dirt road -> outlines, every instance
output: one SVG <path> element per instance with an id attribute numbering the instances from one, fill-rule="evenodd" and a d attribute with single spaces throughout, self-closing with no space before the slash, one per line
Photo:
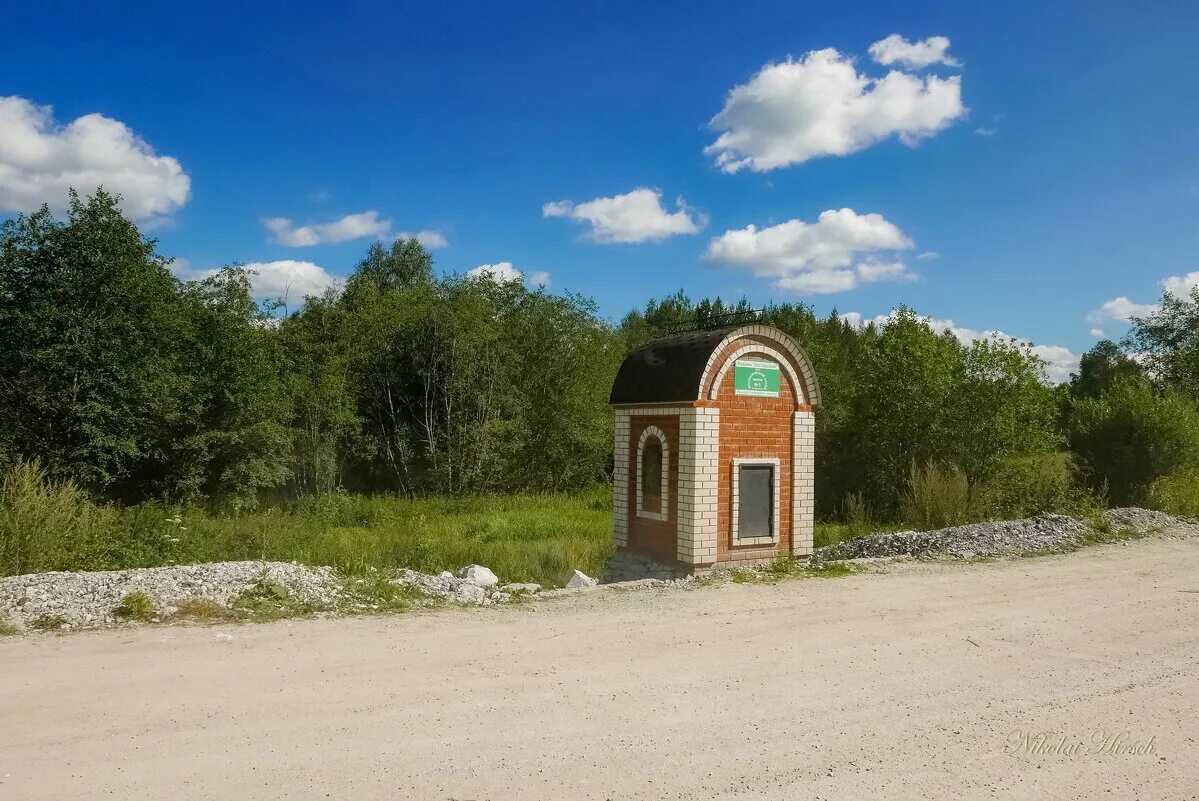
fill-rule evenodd
<path id="1" fill-rule="evenodd" d="M 693 590 L 600 592 L 515 608 L 455 610 L 382 618 L 213 627 L 165 627 L 0 640 L 0 799 L 129 798 L 568 799 L 1197 798 L 1199 780 L 1199 540 L 1149 540 L 1062 556 L 968 565 L 904 565 L 885 573 L 757 586 L 728 585 Z M 1107 748 L 1092 743 L 1098 732 L 1115 737 Z"/>

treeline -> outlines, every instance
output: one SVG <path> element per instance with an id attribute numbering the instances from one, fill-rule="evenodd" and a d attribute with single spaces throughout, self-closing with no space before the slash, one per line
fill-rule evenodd
<path id="1" fill-rule="evenodd" d="M 0 461 L 37 460 L 52 478 L 72 480 L 98 499 L 128 504 L 151 500 L 229 509 L 332 491 L 425 495 L 569 490 L 607 479 L 611 462 L 611 415 L 605 403 L 614 373 L 628 351 L 680 322 L 701 325 L 739 307 L 678 295 L 650 303 L 614 325 L 601 317 L 590 300 L 482 278 L 435 276 L 431 255 L 413 240 L 373 246 L 340 290 L 307 300 L 301 311 L 281 317 L 253 301 L 246 271 L 230 267 L 200 282 L 179 281 L 155 246 L 121 215 L 113 198 L 101 192 L 87 199 L 74 197 L 65 221 L 45 211 L 7 221 L 0 233 Z M 901 518 L 921 481 L 951 484 L 978 515 L 1040 511 L 1098 499 L 1122 504 L 1194 497 L 1199 440 L 1199 293 L 1187 299 L 1164 298 L 1162 311 L 1136 323 L 1124 347 L 1103 341 L 1084 358 L 1079 374 L 1067 386 L 1049 387 L 1038 357 L 1020 343 L 987 341 L 965 346 L 904 308 L 883 325 L 855 326 L 835 314 L 821 319 L 802 303 L 771 306 L 764 319 L 802 341 L 815 362 L 827 402 L 818 417 L 817 501 L 820 514 Z"/>

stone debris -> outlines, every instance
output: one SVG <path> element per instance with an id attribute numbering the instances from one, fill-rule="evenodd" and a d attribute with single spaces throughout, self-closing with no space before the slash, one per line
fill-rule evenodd
<path id="1" fill-rule="evenodd" d="M 495 587 L 499 583 L 499 579 L 494 572 L 483 566 L 473 564 L 465 567 L 460 570 L 458 576 L 463 579 L 480 587 L 487 588 Z"/>
<path id="2" fill-rule="evenodd" d="M 575 589 L 595 587 L 599 582 L 595 579 L 590 577 L 576 569 L 566 585 L 566 589 Z"/>
<path id="3" fill-rule="evenodd" d="M 393 584 L 414 587 L 431 596 L 438 597 L 457 604 L 486 606 L 511 601 L 511 593 L 497 588 L 498 580 L 493 572 L 480 566 L 474 565 L 461 569 L 459 577 L 445 571 L 435 576 L 407 569 L 397 571 L 396 577 L 391 580 Z M 468 575 L 483 581 L 492 580 L 488 584 L 482 585 L 466 577 Z"/>
<path id="4" fill-rule="evenodd" d="M 1044 514 L 1040 516 L 1018 520 L 975 523 L 922 532 L 908 531 L 867 535 L 816 549 L 815 559 L 819 561 L 905 556 L 920 558 L 946 557 L 962 559 L 1005 556 L 1073 548 L 1095 532 L 1091 522 L 1058 514 Z M 1199 533 L 1199 527 L 1163 513 L 1134 508 L 1122 508 L 1105 511 L 1107 522 L 1114 529 L 1130 529 L 1140 534 L 1161 533 L 1178 536 L 1186 536 Z"/>
<path id="5" fill-rule="evenodd" d="M 500 586 L 500 590 L 512 594 L 524 594 L 529 595 L 534 594 L 540 591 L 543 586 L 538 583 L 509 583 Z"/>
<path id="6" fill-rule="evenodd" d="M 112 625 L 122 621 L 118 610 L 127 594 L 140 593 L 151 599 L 156 619 L 172 616 L 187 601 L 205 599 L 227 608 L 241 595 L 265 584 L 283 586 L 297 599 L 318 608 L 333 608 L 340 599 L 340 584 L 329 567 L 312 567 L 283 562 L 243 561 L 112 571 L 80 572 L 54 572 L 20 575 L 0 579 L 0 620 L 6 618 L 20 628 L 35 626 L 74 628 Z"/>

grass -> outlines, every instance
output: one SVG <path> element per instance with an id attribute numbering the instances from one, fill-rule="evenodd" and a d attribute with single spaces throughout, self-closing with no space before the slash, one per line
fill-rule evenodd
<path id="1" fill-rule="evenodd" d="M 232 610 L 206 598 L 195 598 L 182 602 L 172 618 L 179 620 L 186 620 L 198 622 L 214 622 L 227 621 L 236 619 L 236 613 Z"/>
<path id="2" fill-rule="evenodd" d="M 855 566 L 846 562 L 840 562 L 809 564 L 791 557 L 782 557 L 771 562 L 767 565 L 753 568 L 735 568 L 730 571 L 730 578 L 734 583 L 747 584 L 765 584 L 772 585 L 784 580 L 815 578 L 834 578 L 847 576 L 859 572 Z"/>
<path id="3" fill-rule="evenodd" d="M 888 533 L 912 528 L 909 526 L 893 523 L 867 523 L 863 524 L 853 523 L 824 522 L 815 524 L 814 531 L 814 547 L 819 548 L 834 544 L 860 536 L 878 533 Z"/>
<path id="4" fill-rule="evenodd" d="M 1155 533 L 1155 529 L 1148 529 L 1141 531 L 1125 527 L 1114 526 L 1108 518 L 1101 513 L 1095 513 L 1086 521 L 1089 526 L 1089 533 L 1083 536 L 1077 543 L 1079 547 L 1091 545 L 1106 544 L 1140 539 Z"/>
<path id="5" fill-rule="evenodd" d="M 15 624 L 7 620 L 0 620 L 0 636 L 13 636 L 21 633 L 21 629 Z"/>
<path id="6" fill-rule="evenodd" d="M 142 622 L 147 622 L 153 620 L 157 614 L 152 599 L 143 592 L 134 592 L 125 595 L 116 610 L 117 614 L 124 619 Z"/>
<path id="7" fill-rule="evenodd" d="M 47 615 L 35 619 L 29 623 L 29 627 L 34 630 L 41 631 L 55 631 L 66 625 L 67 621 L 60 616 L 54 615 Z"/>
<path id="8" fill-rule="evenodd" d="M 308 615 L 324 609 L 296 596 L 288 587 L 276 582 L 261 580 L 254 586 L 242 593 L 232 604 L 233 611 L 239 619 L 254 622 L 264 622 Z"/>
<path id="9" fill-rule="evenodd" d="M 332 566 L 345 576 L 367 577 L 378 571 L 406 567 L 432 574 L 474 563 L 487 565 L 506 581 L 561 586 L 576 568 L 596 575 L 611 555 L 611 490 L 607 485 L 569 494 L 413 499 L 390 496 L 361 496 L 335 493 L 257 512 L 228 515 L 150 504 L 121 508 L 91 503 L 74 485 L 49 481 L 36 465 L 22 464 L 10 470 L 0 486 L 0 576 L 55 570 L 104 570 L 238 560 L 273 560 Z"/>

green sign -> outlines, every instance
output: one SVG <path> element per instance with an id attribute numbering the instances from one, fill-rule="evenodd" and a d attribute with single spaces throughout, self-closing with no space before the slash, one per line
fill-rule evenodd
<path id="1" fill-rule="evenodd" d="M 778 363 L 757 359 L 737 359 L 735 366 L 735 395 L 778 398 L 780 393 L 780 369 Z"/>

